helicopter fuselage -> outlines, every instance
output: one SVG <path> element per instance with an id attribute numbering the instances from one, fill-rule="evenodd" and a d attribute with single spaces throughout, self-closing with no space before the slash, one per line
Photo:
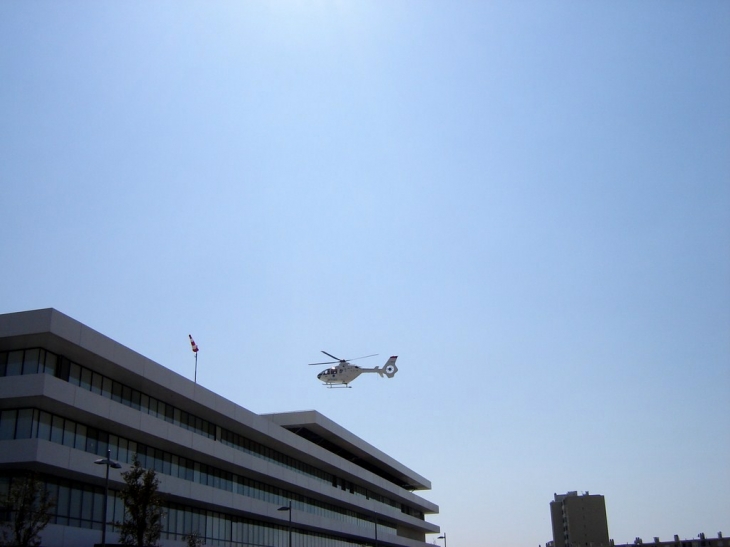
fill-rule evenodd
<path id="1" fill-rule="evenodd" d="M 323 382 L 329 387 L 350 387 L 347 385 L 363 373 L 376 373 L 382 377 L 392 378 L 398 370 L 395 364 L 397 356 L 391 356 L 383 367 L 365 368 L 354 365 L 342 359 L 337 365 L 327 368 L 318 374 L 317 378 Z"/>
<path id="2" fill-rule="evenodd" d="M 346 385 L 353 381 L 362 373 L 362 369 L 358 366 L 349 364 L 341 364 L 324 370 L 317 375 L 317 378 L 326 384 L 331 385 Z"/>

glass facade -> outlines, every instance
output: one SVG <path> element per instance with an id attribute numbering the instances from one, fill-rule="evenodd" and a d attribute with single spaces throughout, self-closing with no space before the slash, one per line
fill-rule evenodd
<path id="1" fill-rule="evenodd" d="M 316 479 L 349 492 L 399 509 L 404 513 L 421 520 L 425 518 L 423 512 L 323 471 L 210 422 L 102 375 L 88 368 L 41 348 L 33 348 L 0 353 L 0 377 L 28 374 L 49 374 L 72 384 L 173 424 L 275 464 Z"/>
<path id="2" fill-rule="evenodd" d="M 165 515 L 162 538 L 184 541 L 184 536 L 197 531 L 207 545 L 219 546 L 270 547 L 287 545 L 289 530 L 287 526 L 280 526 L 208 510 L 203 510 L 175 503 L 164 504 Z M 104 488 L 55 477 L 41 476 L 44 485 L 57 502 L 51 513 L 51 524 L 92 529 L 101 531 L 103 520 Z M 311 533 L 292 528 L 292 547 L 370 547 L 372 543 L 347 541 L 330 535 Z M 124 517 L 123 504 L 116 491 L 109 491 L 108 522 L 122 521 Z M 0 496 L 7 494 L 14 476 L 4 471 L 0 476 Z M 110 526 L 107 532 L 107 538 L 113 537 L 114 529 Z M 9 520 L 11 515 L 1 515 Z M 382 529 L 378 526 L 379 535 Z"/>
<path id="3" fill-rule="evenodd" d="M 100 456 L 106 456 L 107 450 L 111 450 L 111 458 L 122 463 L 131 464 L 136 453 L 143 468 L 153 469 L 158 473 L 190 481 L 279 505 L 286 505 L 291 501 L 294 509 L 372 529 L 373 521 L 364 515 L 294 493 L 168 452 L 53 414 L 34 408 L 0 410 L 0 441 L 36 438 L 56 443 Z M 395 527 L 380 522 L 379 532 L 396 534 Z"/>

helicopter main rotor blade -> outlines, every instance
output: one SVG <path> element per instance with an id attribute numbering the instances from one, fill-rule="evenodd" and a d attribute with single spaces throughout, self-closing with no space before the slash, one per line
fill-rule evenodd
<path id="1" fill-rule="evenodd" d="M 346 363 L 350 361 L 372 357 L 379 354 L 374 354 L 360 357 L 352 359 L 340 359 L 325 351 L 321 350 L 322 353 L 330 357 L 336 361 L 325 362 L 311 363 L 308 365 L 322 365 L 338 363 Z"/>
<path id="2" fill-rule="evenodd" d="M 377 354 L 371 354 L 373 355 L 368 355 L 352 359 L 347 360 L 350 361 L 352 361 L 362 359 L 371 357 L 379 355 Z"/>

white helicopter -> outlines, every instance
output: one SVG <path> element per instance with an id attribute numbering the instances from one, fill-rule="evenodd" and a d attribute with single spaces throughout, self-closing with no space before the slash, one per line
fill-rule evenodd
<path id="1" fill-rule="evenodd" d="M 337 364 L 318 373 L 317 378 L 319 379 L 330 388 L 337 387 L 350 388 L 348 384 L 357 378 L 360 374 L 371 372 L 378 373 L 381 377 L 385 376 L 391 378 L 395 375 L 398 369 L 395 363 L 398 356 L 391 356 L 382 368 L 376 366 L 375 368 L 364 368 L 351 364 L 349 361 L 375 356 L 375 354 L 348 360 L 338 358 L 322 350 L 322 353 L 336 360 L 327 362 L 311 363 L 310 365 Z"/>

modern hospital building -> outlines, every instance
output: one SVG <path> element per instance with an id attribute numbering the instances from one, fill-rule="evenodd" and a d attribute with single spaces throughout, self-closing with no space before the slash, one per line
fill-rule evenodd
<path id="1" fill-rule="evenodd" d="M 121 469 L 110 469 L 107 523 L 122 520 L 124 508 L 117 494 L 123 483 L 119 473 L 129 469 L 135 453 L 144 467 L 154 469 L 159 479 L 165 514 L 161 543 L 164 547 L 183 547 L 185 535 L 197 531 L 208 545 L 242 547 L 341 547 L 385 546 L 425 547 L 428 534 L 439 533 L 439 527 L 426 521 L 426 516 L 438 513 L 438 507 L 414 492 L 431 489 L 429 481 L 316 411 L 258 415 L 214 393 L 55 310 L 47 309 L 0 315 L 0 493 L 8 490 L 10 482 L 34 471 L 57 500 L 50 523 L 41 534 L 44 547 L 90 547 L 101 542 L 107 466 L 93 463 L 111 451 L 111 459 L 121 463 Z M 118 533 L 110 524 L 106 533 L 106 544 L 117 543 Z"/>

